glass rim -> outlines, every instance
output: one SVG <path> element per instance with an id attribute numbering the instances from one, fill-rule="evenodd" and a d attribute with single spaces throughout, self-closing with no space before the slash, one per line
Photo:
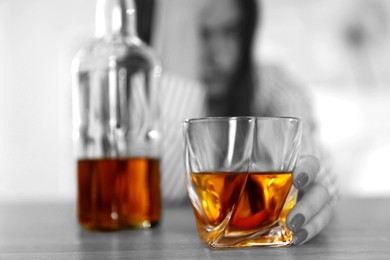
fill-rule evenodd
<path id="1" fill-rule="evenodd" d="M 256 117 L 258 116 L 237 116 L 235 117 L 210 117 L 192 118 L 186 119 L 184 120 L 184 124 L 194 123 L 209 122 L 219 122 L 236 121 L 240 121 L 261 120 L 259 121 L 268 120 L 291 120 L 299 122 L 301 122 L 301 119 L 297 117 L 283 116 L 272 116 L 268 117 L 264 116 Z"/>

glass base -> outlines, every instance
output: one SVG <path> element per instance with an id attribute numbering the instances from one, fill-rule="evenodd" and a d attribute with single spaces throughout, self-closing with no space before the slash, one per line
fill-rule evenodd
<path id="1" fill-rule="evenodd" d="M 151 228 L 158 225 L 159 223 L 158 221 L 154 221 L 144 220 L 146 221 L 135 222 L 135 223 L 122 225 L 120 224 L 102 225 L 98 225 L 95 223 L 83 223 L 79 222 L 82 227 L 88 230 L 93 231 L 98 231 L 107 232 L 124 230 L 133 229 L 144 229 Z"/>
<path id="2" fill-rule="evenodd" d="M 276 223 L 271 226 L 260 231 L 248 233 L 249 232 L 230 232 L 226 230 L 222 232 L 207 232 L 208 236 L 205 236 L 206 232 L 199 230 L 200 237 L 210 248 L 217 249 L 237 248 L 250 247 L 282 247 L 291 246 L 293 242 L 293 233 L 286 227 L 284 223 Z"/>

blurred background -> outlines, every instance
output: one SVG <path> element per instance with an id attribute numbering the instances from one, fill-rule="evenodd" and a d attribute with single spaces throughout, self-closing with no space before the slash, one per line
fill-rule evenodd
<path id="1" fill-rule="evenodd" d="M 341 193 L 350 196 L 390 196 L 390 169 L 387 165 L 387 160 L 390 155 L 390 48 L 390 1 L 384 0 L 264 0 L 261 20 L 254 53 L 256 59 L 263 63 L 280 65 L 299 82 L 307 88 L 313 98 L 314 112 L 318 119 L 320 138 L 332 158 L 335 171 L 341 183 Z M 94 37 L 95 0 L 0 0 L 0 201 L 39 200 L 71 200 L 75 198 L 76 176 L 71 133 L 71 84 L 70 69 L 71 61 L 76 52 Z M 201 1 L 159 0 L 154 24 L 156 29 L 151 42 L 163 60 L 164 69 L 190 77 L 195 77 L 194 69 L 198 53 L 188 53 L 188 47 L 196 43 L 194 36 L 197 7 Z"/>

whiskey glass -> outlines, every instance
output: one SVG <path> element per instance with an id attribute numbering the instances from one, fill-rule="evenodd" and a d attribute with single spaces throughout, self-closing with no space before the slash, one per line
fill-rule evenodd
<path id="1" fill-rule="evenodd" d="M 299 118 L 275 117 L 208 117 L 210 118 L 189 119 L 184 122 L 186 177 L 186 186 L 194 211 L 199 235 L 202 241 L 210 247 L 215 249 L 249 247 L 254 246 L 270 246 L 275 247 L 292 245 L 293 234 L 286 225 L 286 216 L 296 203 L 297 191 L 292 184 L 292 175 L 299 156 L 299 152 L 302 128 Z"/>

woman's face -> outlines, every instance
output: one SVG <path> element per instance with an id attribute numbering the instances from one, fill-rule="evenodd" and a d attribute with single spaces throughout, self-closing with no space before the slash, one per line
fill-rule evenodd
<path id="1" fill-rule="evenodd" d="M 227 92 L 229 83 L 234 75 L 238 65 L 240 56 L 240 43 L 241 37 L 240 33 L 241 13 L 236 0 L 208 0 L 200 14 L 201 56 L 200 70 L 201 78 L 207 87 L 211 97 L 217 98 L 221 98 L 225 96 Z"/>

